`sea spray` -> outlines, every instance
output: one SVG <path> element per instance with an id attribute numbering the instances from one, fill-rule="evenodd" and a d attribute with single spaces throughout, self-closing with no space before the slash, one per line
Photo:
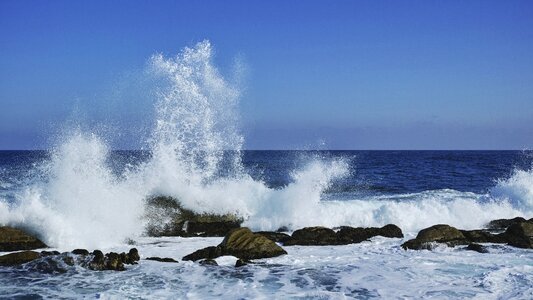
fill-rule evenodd
<path id="1" fill-rule="evenodd" d="M 110 151 L 102 138 L 88 131 L 71 129 L 54 149 L 33 183 L 15 194 L 15 203 L 0 202 L 0 223 L 23 227 L 37 233 L 49 245 L 66 249 L 77 247 L 92 248 L 113 245 L 143 234 L 146 221 L 143 217 L 145 200 L 152 195 L 165 195 L 174 197 L 186 208 L 201 213 L 235 214 L 244 219 L 244 224 L 255 230 L 274 230 L 281 226 L 288 226 L 292 229 L 318 225 L 332 227 L 344 225 L 359 226 L 382 226 L 388 223 L 395 223 L 408 233 L 439 223 L 446 223 L 465 229 L 479 228 L 491 219 L 521 216 L 532 217 L 531 171 L 518 171 L 509 179 L 500 181 L 490 194 L 477 194 L 452 190 L 433 190 L 416 193 L 374 196 L 362 199 L 322 200 L 322 195 L 335 181 L 350 174 L 350 161 L 342 158 L 329 158 L 314 156 L 291 173 L 291 181 L 287 185 L 273 188 L 246 173 L 241 158 L 243 139 L 239 129 L 238 103 L 240 94 L 237 87 L 224 79 L 212 63 L 213 52 L 209 41 L 204 41 L 191 48 L 187 48 L 171 59 L 157 54 L 149 60 L 147 73 L 156 79 L 155 118 L 149 145 L 149 157 L 141 163 L 118 173 L 109 165 Z"/>

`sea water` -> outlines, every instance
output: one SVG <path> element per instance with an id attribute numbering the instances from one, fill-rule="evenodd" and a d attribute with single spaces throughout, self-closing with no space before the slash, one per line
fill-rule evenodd
<path id="1" fill-rule="evenodd" d="M 240 96 L 238 85 L 224 78 L 213 64 L 212 47 L 207 40 L 170 57 L 155 54 L 149 61 L 145 74 L 155 80 L 153 125 L 145 150 L 119 151 L 111 149 L 106 137 L 76 126 L 66 129 L 54 148 L 44 151 L 0 151 L 0 224 L 23 228 L 39 237 L 54 250 L 69 251 L 75 248 L 99 249 L 103 251 L 126 251 L 134 244 L 143 258 L 154 256 L 175 258 L 179 263 L 163 263 L 144 260 L 122 272 L 86 270 L 78 266 L 69 267 L 63 274 L 47 274 L 35 269 L 31 263 L 19 268 L 0 267 L 0 296 L 10 298 L 230 298 L 308 298 L 333 299 L 356 298 L 476 298 L 480 299 L 533 298 L 533 251 L 501 245 L 488 245 L 489 254 L 465 251 L 460 248 L 439 247 L 432 251 L 405 251 L 399 246 L 425 227 L 443 223 L 463 229 L 482 228 L 488 221 L 500 218 L 533 217 L 533 189 L 532 152 L 526 151 L 243 151 L 244 137 L 240 132 L 238 107 Z M 255 264 L 235 269 L 233 257 L 218 257 L 219 267 L 180 261 L 181 257 L 198 249 L 220 243 L 221 238 L 148 237 L 144 235 L 146 222 L 145 200 L 152 195 L 168 195 L 178 199 L 183 206 L 198 212 L 237 214 L 251 230 L 275 230 L 283 225 L 291 230 L 309 226 L 381 226 L 391 223 L 398 225 L 406 236 L 402 239 L 374 238 L 364 243 L 340 246 L 285 246 L 288 255 L 260 260 Z"/>

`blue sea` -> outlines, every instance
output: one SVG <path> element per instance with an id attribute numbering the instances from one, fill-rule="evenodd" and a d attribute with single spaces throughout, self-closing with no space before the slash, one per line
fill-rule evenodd
<path id="1" fill-rule="evenodd" d="M 403 250 L 400 245 L 423 229 L 436 224 L 447 224 L 462 229 L 479 229 L 495 218 L 533 217 L 533 152 L 526 151 L 246 151 L 239 111 L 240 88 L 224 78 L 213 64 L 211 44 L 204 41 L 169 58 L 159 54 L 149 60 L 145 74 L 158 83 L 154 95 L 151 127 L 138 136 L 142 151 L 115 151 L 114 136 L 98 131 L 107 124 L 59 126 L 46 151 L 0 151 L 0 224 L 21 228 L 37 236 L 54 250 L 62 252 L 80 248 L 120 252 L 136 247 L 141 255 L 140 264 L 127 266 L 125 271 L 91 271 L 77 265 L 63 267 L 63 272 L 42 272 L 33 262 L 17 267 L 0 267 L 0 299 L 60 299 L 83 298 L 108 299 L 463 299 L 533 299 L 533 251 L 499 244 L 487 244 L 488 254 L 440 245 L 431 251 Z M 402 228 L 405 238 L 376 237 L 362 243 L 339 246 L 283 246 L 288 254 L 263 260 L 235 269 L 236 257 L 224 256 L 217 258 L 218 266 L 206 266 L 180 258 L 203 247 L 219 245 L 222 237 L 150 237 L 145 234 L 147 224 L 164 226 L 170 219 L 147 212 L 145 200 L 156 195 L 171 196 L 184 207 L 198 213 L 233 214 L 244 220 L 242 225 L 254 230 L 275 230 L 284 226 L 290 231 L 309 226 L 327 226 L 379 227 L 392 223 Z M 178 264 L 144 260 L 152 256 L 174 258 Z"/>

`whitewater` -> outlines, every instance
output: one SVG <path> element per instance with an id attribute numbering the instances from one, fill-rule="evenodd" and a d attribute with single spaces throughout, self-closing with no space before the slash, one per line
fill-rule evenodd
<path id="1" fill-rule="evenodd" d="M 54 249 L 68 251 L 78 248 L 125 252 L 133 243 L 143 258 L 154 256 L 178 259 L 198 249 L 220 243 L 221 238 L 146 237 L 145 231 L 148 220 L 145 209 L 146 199 L 155 195 L 173 196 L 185 207 L 199 213 L 234 214 L 245 220 L 242 225 L 257 231 L 287 227 L 290 231 L 309 226 L 327 226 L 379 227 L 391 223 L 399 226 L 405 234 L 405 239 L 373 238 L 370 242 L 341 246 L 284 246 L 289 255 L 261 260 L 257 263 L 236 270 L 234 257 L 218 257 L 219 266 L 204 266 L 191 262 L 168 264 L 144 260 L 122 272 L 95 272 L 74 266 L 64 274 L 42 274 L 28 266 L 20 269 L 0 268 L 0 296 L 11 298 L 18 296 L 53 298 L 95 297 L 100 298 L 316 298 L 324 299 L 425 298 L 533 299 L 533 251 L 489 244 L 490 254 L 467 252 L 457 248 L 440 247 L 432 251 L 405 251 L 399 246 L 422 229 L 437 224 L 447 224 L 463 229 L 478 229 L 494 218 L 533 217 L 533 173 L 530 153 L 425 153 L 421 154 L 389 153 L 374 154 L 343 152 L 311 151 L 293 154 L 260 153 L 255 156 L 243 150 L 244 138 L 241 132 L 239 105 L 241 94 L 238 83 L 225 79 L 214 65 L 213 50 L 209 41 L 203 41 L 168 58 L 158 53 L 149 59 L 144 74 L 154 80 L 154 120 L 145 151 L 117 156 L 106 137 L 78 126 L 64 129 L 55 147 L 30 161 L 8 159 L 0 165 L 0 224 L 21 228 L 33 233 Z M 448 169 L 434 169 L 423 164 L 430 159 Z M 482 162 L 463 167 L 473 160 L 472 155 L 483 157 Z M 431 174 L 445 174 L 446 178 L 431 178 Z M 417 166 L 401 165 L 408 160 Z M 500 166 L 505 158 L 511 162 Z"/>

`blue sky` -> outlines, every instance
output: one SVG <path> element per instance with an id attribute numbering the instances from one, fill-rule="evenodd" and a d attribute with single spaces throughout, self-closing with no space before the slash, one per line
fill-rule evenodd
<path id="1" fill-rule="evenodd" d="M 128 131 L 147 120 L 151 104 L 134 83 L 136 75 L 153 53 L 173 55 L 182 48 L 209 38 L 216 50 L 215 62 L 223 72 L 228 72 L 236 58 L 244 61 L 248 68 L 241 108 L 247 149 L 516 149 L 533 148 L 533 2 L 527 1 L 18 1 L 2 0 L 0 4 L 0 149 L 36 149 L 48 147 L 51 137 L 70 119 L 84 119 L 107 134 L 114 148 L 137 148 L 140 135 Z"/>

